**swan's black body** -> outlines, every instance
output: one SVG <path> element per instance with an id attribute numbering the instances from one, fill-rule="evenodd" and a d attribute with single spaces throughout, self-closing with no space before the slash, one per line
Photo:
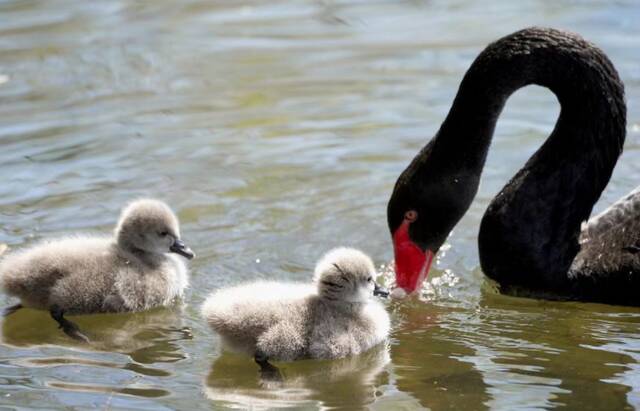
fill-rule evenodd
<path id="1" fill-rule="evenodd" d="M 418 155 L 399 178 L 388 206 L 389 229 L 394 232 L 407 209 L 415 209 L 421 217 L 410 229 L 410 235 L 420 247 L 437 250 L 453 227 L 467 210 L 476 192 L 497 119 L 508 97 L 519 88 L 532 84 L 548 87 L 557 97 L 561 106 L 560 116 L 552 133 L 542 146 L 491 202 L 482 220 L 479 235 L 480 260 L 483 271 L 499 283 L 503 292 L 518 293 L 524 291 L 530 295 L 634 305 L 640 304 L 640 194 L 633 195 L 617 215 L 591 222 L 581 237 L 581 225 L 588 219 L 594 205 L 608 182 L 624 144 L 626 124 L 626 111 L 623 86 L 614 67 L 603 52 L 577 35 L 551 29 L 529 28 L 507 36 L 491 44 L 477 57 L 464 77 L 450 112 L 436 135 Z"/>

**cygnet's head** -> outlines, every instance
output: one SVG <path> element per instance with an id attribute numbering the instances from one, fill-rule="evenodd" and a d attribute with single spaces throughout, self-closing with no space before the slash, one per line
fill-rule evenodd
<path id="1" fill-rule="evenodd" d="M 196 255 L 181 241 L 178 220 L 170 208 L 163 202 L 151 199 L 142 199 L 131 202 L 123 209 L 118 223 L 115 230 L 115 235 L 119 245 L 126 249 L 141 250 L 146 252 L 159 254 L 171 252 L 179 254 L 189 259 Z"/>
<path id="2" fill-rule="evenodd" d="M 336 248 L 324 255 L 317 264 L 314 273 L 314 278 L 318 285 L 318 292 L 321 297 L 330 300 L 353 302 L 364 302 L 374 295 L 385 296 L 389 294 L 375 283 L 376 273 L 373 262 L 367 255 L 360 251 L 352 248 Z"/>

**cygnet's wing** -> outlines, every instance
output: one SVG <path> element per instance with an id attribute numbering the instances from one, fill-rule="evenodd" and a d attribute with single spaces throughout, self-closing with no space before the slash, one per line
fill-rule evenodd
<path id="1" fill-rule="evenodd" d="M 0 261 L 0 274 L 5 287 L 9 286 L 6 281 L 23 284 L 31 288 L 49 287 L 68 275 L 90 273 L 103 268 L 101 263 L 109 249 L 110 242 L 107 238 L 95 237 L 70 237 L 42 242 L 31 247 L 4 255 Z"/>
<path id="2" fill-rule="evenodd" d="M 209 296 L 202 307 L 202 314 L 212 328 L 219 333 L 226 336 L 241 339 L 255 338 L 264 331 L 267 327 L 290 314 L 291 305 L 292 301 L 301 300 L 317 292 L 314 286 L 310 284 L 282 283 L 261 281 L 223 289 L 216 291 Z"/>
<path id="3" fill-rule="evenodd" d="M 53 303 L 69 308 L 79 306 L 88 298 L 93 301 L 91 291 L 100 292 L 95 280 L 102 277 L 105 270 L 109 270 L 110 240 L 103 238 L 83 237 L 85 238 L 65 238 L 41 243 L 3 256 L 0 262 L 0 283 L 4 292 L 20 299 L 22 304 L 38 308 L 47 308 Z"/>

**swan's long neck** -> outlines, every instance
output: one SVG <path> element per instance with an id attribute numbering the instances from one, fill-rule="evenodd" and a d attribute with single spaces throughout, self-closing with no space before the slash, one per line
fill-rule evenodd
<path id="1" fill-rule="evenodd" d="M 554 30 L 533 28 L 512 34 L 488 46 L 478 57 L 465 75 L 451 110 L 432 144 L 431 156 L 451 160 L 447 167 L 479 176 L 484 164 L 497 119 L 507 99 L 516 90 L 532 83 L 549 88 L 557 97 L 561 106 L 560 116 L 552 133 L 543 145 L 492 201 L 483 219 L 479 236 L 481 265 L 485 273 L 504 284 L 511 282 L 535 288 L 559 286 L 572 261 L 579 249 L 577 240 L 581 222 L 588 218 L 595 203 L 608 182 L 624 143 L 626 122 L 623 86 L 613 66 L 604 53 L 578 36 Z"/>
<path id="2" fill-rule="evenodd" d="M 607 150 L 607 156 L 613 159 L 611 169 L 622 148 L 625 135 L 625 108 L 622 84 L 613 66 L 603 52 L 576 35 L 551 29 L 529 28 L 503 38 L 489 45 L 476 59 L 465 75 L 451 109 L 436 138 L 434 150 L 452 150 L 462 167 L 470 167 L 481 173 L 493 134 L 496 122 L 509 96 L 522 87 L 533 84 L 549 88 L 557 97 L 561 106 L 561 112 L 555 130 L 544 145 L 554 144 L 557 148 L 582 160 L 584 148 Z"/>

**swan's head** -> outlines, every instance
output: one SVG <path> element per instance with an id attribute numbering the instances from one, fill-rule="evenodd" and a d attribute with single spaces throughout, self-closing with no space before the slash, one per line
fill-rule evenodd
<path id="1" fill-rule="evenodd" d="M 171 252 L 179 254 L 189 259 L 196 255 L 184 244 L 180 238 L 179 224 L 177 218 L 170 208 L 163 202 L 151 199 L 141 199 L 128 204 L 122 211 L 119 221 L 115 230 L 115 234 L 119 245 L 132 251 L 137 250 L 158 254 Z"/>
<path id="2" fill-rule="evenodd" d="M 439 151 L 434 139 L 418 154 L 398 179 L 388 204 L 387 212 L 388 224 L 393 239 L 396 276 L 396 285 L 410 294 L 420 287 L 426 278 L 435 255 L 446 240 L 450 232 L 467 210 L 477 191 L 479 176 L 467 171 L 465 167 L 455 165 L 455 161 L 472 161 L 465 158 L 456 158 L 448 157 Z"/>
<path id="3" fill-rule="evenodd" d="M 317 264 L 315 269 L 314 278 L 318 286 L 318 292 L 321 297 L 329 300 L 353 302 L 366 302 L 373 294 L 385 296 L 389 294 L 375 283 L 376 271 L 373 263 L 369 257 L 361 251 L 350 248 L 336 248 L 324 255 Z"/>

